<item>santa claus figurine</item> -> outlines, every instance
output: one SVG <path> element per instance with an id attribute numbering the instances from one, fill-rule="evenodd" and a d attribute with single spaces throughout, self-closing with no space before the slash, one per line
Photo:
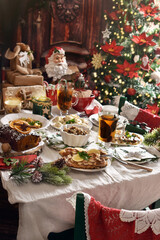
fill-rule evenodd
<path id="1" fill-rule="evenodd" d="M 68 65 L 66 61 L 65 52 L 63 48 L 59 47 L 54 47 L 50 49 L 48 54 L 45 59 L 46 59 L 46 63 L 45 66 L 46 72 L 49 78 L 52 78 L 52 82 L 56 82 L 58 80 L 67 73 L 68 67 Z"/>

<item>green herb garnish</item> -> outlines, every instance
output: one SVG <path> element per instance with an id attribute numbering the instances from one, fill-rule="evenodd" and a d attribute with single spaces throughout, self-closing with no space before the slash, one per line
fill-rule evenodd
<path id="1" fill-rule="evenodd" d="M 127 138 L 131 138 L 132 137 L 128 131 L 127 132 L 126 130 L 125 135 Z"/>
<path id="2" fill-rule="evenodd" d="M 79 156 L 83 159 L 88 161 L 90 157 L 85 151 L 81 151 L 83 152 L 78 152 Z"/>
<path id="3" fill-rule="evenodd" d="M 29 124 L 33 126 L 36 124 L 38 124 L 40 127 L 42 125 L 40 121 L 36 120 L 37 121 L 28 121 Z"/>
<path id="4" fill-rule="evenodd" d="M 73 119 L 66 121 L 66 125 L 67 124 L 75 123 L 75 119 L 73 117 Z"/>

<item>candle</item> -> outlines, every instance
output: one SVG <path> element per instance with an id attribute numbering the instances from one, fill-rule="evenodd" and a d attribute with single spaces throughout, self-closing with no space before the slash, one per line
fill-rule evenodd
<path id="1" fill-rule="evenodd" d="M 21 110 L 21 101 L 20 99 L 15 97 L 10 97 L 12 98 L 9 98 L 4 101 L 4 105 L 6 113 L 19 113 Z"/>

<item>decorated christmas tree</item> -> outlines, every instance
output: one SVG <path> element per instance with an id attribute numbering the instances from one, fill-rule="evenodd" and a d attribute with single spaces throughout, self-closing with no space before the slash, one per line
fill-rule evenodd
<path id="1" fill-rule="evenodd" d="M 91 50 L 88 62 L 87 72 L 90 77 L 91 82 L 94 83 L 94 88 L 100 91 L 98 99 L 102 104 L 110 103 L 114 98 L 114 96 L 121 95 L 126 96 L 128 101 L 142 108 L 146 108 L 146 106 L 151 105 L 157 106 L 160 102 L 160 86 L 159 88 L 160 80 L 160 46 L 160 2 L 155 0 L 112 0 L 112 11 L 108 12 L 106 9 L 104 12 L 104 17 L 106 24 L 106 29 L 102 32 L 103 36 L 103 43 L 95 43 L 95 47 Z"/>

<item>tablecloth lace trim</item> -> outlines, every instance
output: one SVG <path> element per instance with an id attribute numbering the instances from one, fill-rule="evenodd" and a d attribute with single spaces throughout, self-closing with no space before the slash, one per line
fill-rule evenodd
<path id="1" fill-rule="evenodd" d="M 74 209 L 76 208 L 76 199 L 77 193 L 74 193 L 71 197 L 67 198 L 66 197 L 66 201 L 67 201 L 71 204 Z"/>
<path id="2" fill-rule="evenodd" d="M 119 216 L 121 220 L 121 221 L 126 222 L 130 222 L 135 221 L 135 233 L 136 233 L 140 234 L 144 232 L 145 232 L 150 226 L 155 235 L 156 235 L 160 234 L 160 209 L 151 210 L 143 211 L 135 211 L 123 210 L 123 208 L 120 212 Z"/>
<path id="3" fill-rule="evenodd" d="M 121 108 L 121 113 L 119 114 L 125 117 L 130 120 L 134 120 L 138 114 L 140 109 L 137 107 L 128 102 L 125 102 L 124 106 Z"/>
<path id="4" fill-rule="evenodd" d="M 84 207 L 85 221 L 85 228 L 87 240 L 90 240 L 89 227 L 88 212 L 88 208 L 90 203 L 91 197 L 89 194 L 83 193 L 84 195 Z"/>

